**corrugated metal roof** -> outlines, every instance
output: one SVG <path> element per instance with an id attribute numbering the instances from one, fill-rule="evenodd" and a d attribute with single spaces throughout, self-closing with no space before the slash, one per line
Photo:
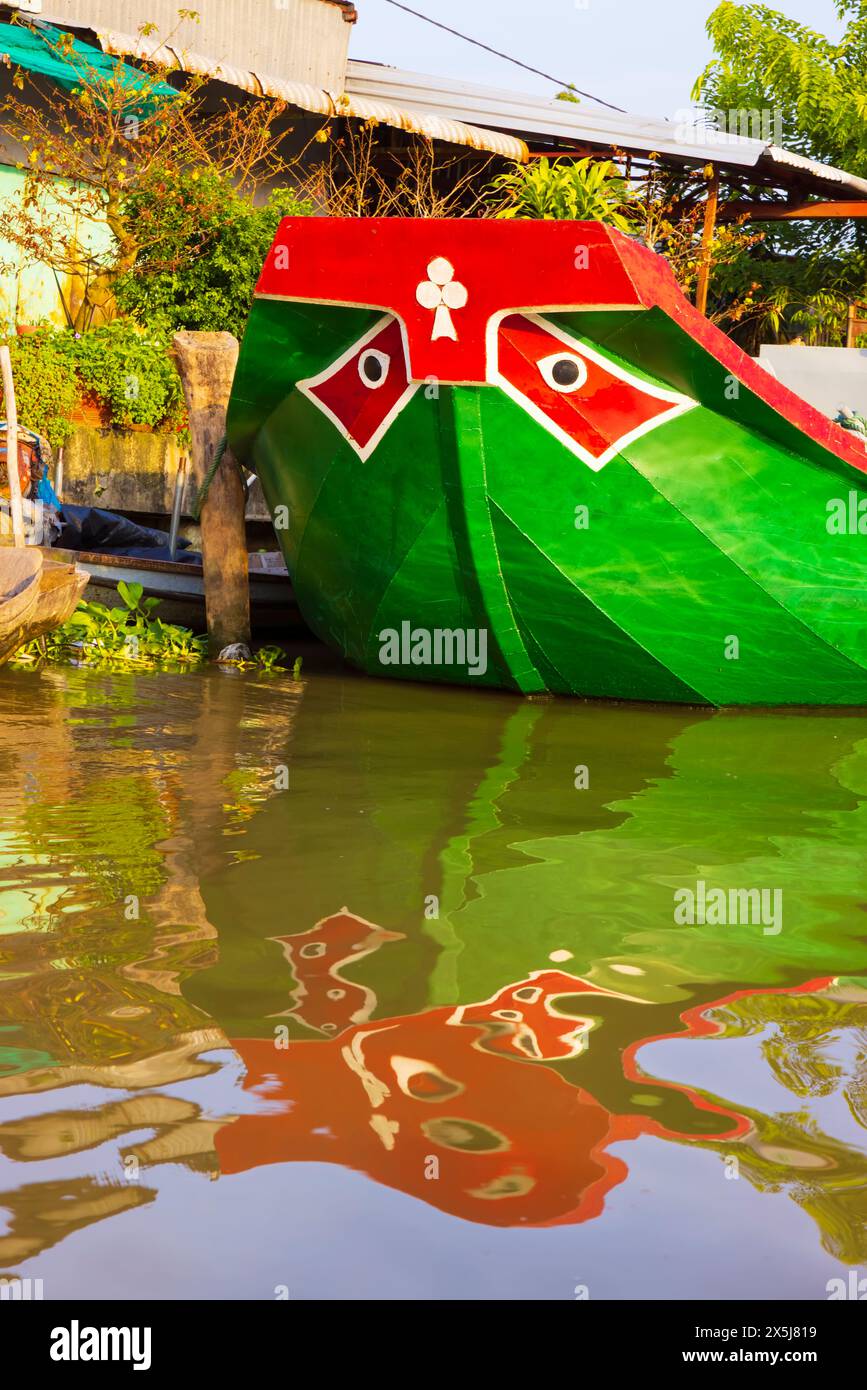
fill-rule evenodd
<path id="1" fill-rule="evenodd" d="M 207 0 L 182 11 L 185 0 L 44 0 L 44 9 L 59 27 L 85 28 L 94 33 L 113 30 L 137 35 L 143 20 L 148 20 L 153 44 L 160 42 L 214 56 L 245 70 L 262 70 L 330 90 L 343 88 L 352 25 L 345 22 L 350 13 L 345 7 L 313 0 Z"/>
<path id="2" fill-rule="evenodd" d="M 96 37 L 104 51 L 120 56 L 129 56 L 224 82 L 257 96 L 271 97 L 325 117 L 344 117 L 375 121 L 436 140 L 489 152 L 522 162 L 528 159 L 528 151 L 524 142 L 508 134 L 477 127 L 460 119 L 414 106 L 410 110 L 397 101 L 346 92 L 337 94 L 305 83 L 289 81 L 263 73 L 248 71 L 172 45 L 155 48 L 146 38 L 105 30 Z"/>
<path id="3" fill-rule="evenodd" d="M 798 170 L 802 170 L 813 177 L 818 177 L 838 189 L 842 187 L 867 197 L 867 180 L 832 166 L 823 164 L 794 152 L 786 150 L 769 143 L 763 150 L 759 163 L 761 167 L 780 165 Z"/>
<path id="4" fill-rule="evenodd" d="M 394 102 L 410 112 L 419 108 L 447 120 L 478 121 L 529 140 L 555 140 L 575 146 L 615 147 L 640 156 L 654 152 L 688 164 L 716 163 L 727 168 L 806 175 L 806 180 L 867 197 L 867 180 L 759 140 L 693 125 L 617 113 L 583 103 L 545 99 L 507 90 L 475 86 L 445 78 L 414 73 L 374 63 L 349 60 L 346 87 L 353 100 L 361 99 Z"/>

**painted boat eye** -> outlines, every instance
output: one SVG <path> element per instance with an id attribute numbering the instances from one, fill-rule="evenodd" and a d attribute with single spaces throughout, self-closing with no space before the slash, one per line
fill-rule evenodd
<path id="1" fill-rule="evenodd" d="M 580 356 L 566 352 L 558 352 L 541 360 L 536 364 L 547 385 L 557 392 L 563 394 L 569 394 L 581 388 L 587 380 L 587 366 Z"/>
<path id="2" fill-rule="evenodd" d="M 388 374 L 391 360 L 389 355 L 375 349 L 368 349 L 362 355 L 359 361 L 359 375 L 363 383 L 371 389 L 378 389 L 385 384 Z"/>

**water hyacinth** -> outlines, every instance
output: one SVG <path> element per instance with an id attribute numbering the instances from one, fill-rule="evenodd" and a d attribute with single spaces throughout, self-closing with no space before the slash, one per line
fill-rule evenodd
<path id="1" fill-rule="evenodd" d="M 12 665 L 20 667 L 32 667 L 48 661 L 118 672 L 177 671 L 196 669 L 208 659 L 208 638 L 182 626 L 164 622 L 155 614 L 161 600 L 153 597 L 145 598 L 142 584 L 120 581 L 117 590 L 123 606 L 110 607 L 94 602 L 81 602 L 67 623 L 45 637 L 36 640 L 19 650 Z M 266 672 L 283 672 L 286 668 L 280 663 L 286 654 L 279 647 L 265 647 L 250 661 L 233 663 L 241 669 L 254 669 Z M 301 663 L 295 662 L 293 674 L 297 680 Z"/>

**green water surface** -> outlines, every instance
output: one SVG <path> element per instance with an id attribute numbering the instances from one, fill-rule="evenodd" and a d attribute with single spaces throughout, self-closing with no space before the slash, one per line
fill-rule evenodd
<path id="1" fill-rule="evenodd" d="M 867 1267 L 867 717 L 843 713 L 735 713 L 562 702 L 368 680 L 313 662 L 301 682 L 253 675 L 109 675 L 62 669 L 0 673 L 0 1273 L 42 1278 L 46 1297 L 271 1298 L 282 1287 L 294 1298 L 563 1298 L 586 1286 L 592 1297 L 827 1298 L 828 1281 Z M 766 890 L 779 906 L 772 931 L 764 921 L 679 922 L 675 895 L 702 882 L 710 890 Z M 496 997 L 549 971 L 574 980 L 550 1021 Z"/>

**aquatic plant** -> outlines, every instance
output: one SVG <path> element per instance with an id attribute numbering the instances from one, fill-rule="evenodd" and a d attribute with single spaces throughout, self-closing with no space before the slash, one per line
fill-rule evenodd
<path id="1" fill-rule="evenodd" d="M 82 602 L 67 622 L 52 633 L 27 645 L 17 653 L 14 665 L 31 665 L 47 660 L 93 665 L 112 670 L 148 670 L 172 666 L 196 666 L 207 658 L 207 638 L 193 635 L 192 629 L 164 622 L 154 615 L 160 601 L 155 598 L 145 598 L 142 584 L 120 581 L 117 590 L 123 606 L 109 607 L 98 603 Z"/>
<path id="2" fill-rule="evenodd" d="M 223 660 L 222 664 L 235 667 L 240 670 L 249 670 L 258 669 L 267 673 L 281 673 L 289 669 L 282 663 L 287 660 L 287 655 L 284 649 L 275 645 L 261 647 L 254 653 L 251 659 Z M 292 675 L 293 679 L 299 680 L 304 659 L 299 657 L 293 662 Z"/>
<path id="3" fill-rule="evenodd" d="M 208 656 L 208 638 L 182 626 L 166 623 L 155 615 L 161 600 L 154 597 L 145 598 L 142 584 L 119 581 L 117 590 L 123 606 L 108 607 L 99 603 L 82 602 L 67 622 L 50 634 L 34 641 L 19 650 L 11 664 L 18 667 L 30 667 L 45 661 L 75 664 L 115 671 L 135 671 L 193 668 L 205 663 Z M 284 673 L 286 654 L 278 645 L 260 648 L 251 660 L 229 663 L 243 670 L 257 669 L 266 673 Z M 299 657 L 294 663 L 292 675 L 297 680 L 300 676 L 302 661 Z"/>

